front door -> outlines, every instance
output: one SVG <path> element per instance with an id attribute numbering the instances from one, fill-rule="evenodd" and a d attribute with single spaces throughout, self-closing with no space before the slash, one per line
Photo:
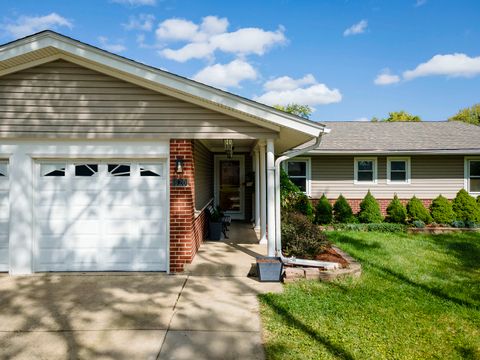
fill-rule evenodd
<path id="1" fill-rule="evenodd" d="M 229 159 L 224 155 L 217 155 L 215 158 L 215 202 L 223 211 L 234 219 L 244 219 L 244 155 L 235 155 Z"/>

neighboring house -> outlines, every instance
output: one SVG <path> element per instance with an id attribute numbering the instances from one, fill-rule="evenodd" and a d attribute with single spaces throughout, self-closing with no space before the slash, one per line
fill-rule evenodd
<path id="1" fill-rule="evenodd" d="M 47 271 L 182 271 L 185 264 L 191 261 L 205 236 L 206 206 L 213 201 L 234 218 L 244 220 L 254 219 L 271 252 L 275 231 L 274 192 L 274 156 L 316 138 L 324 132 L 325 126 L 110 53 L 50 31 L 46 31 L 0 46 L 0 270 L 18 274 Z"/>
<path id="2" fill-rule="evenodd" d="M 480 127 L 460 122 L 324 122 L 332 132 L 324 137 L 318 148 L 301 157 L 290 160 L 284 165 L 291 178 L 311 199 L 318 199 L 324 194 L 333 202 L 341 193 L 347 198 L 355 212 L 359 210 L 359 204 L 369 189 L 376 198 L 384 211 L 395 194 L 405 202 L 415 195 L 427 205 L 440 194 L 452 200 L 460 189 L 465 188 L 471 195 L 480 196 Z"/>

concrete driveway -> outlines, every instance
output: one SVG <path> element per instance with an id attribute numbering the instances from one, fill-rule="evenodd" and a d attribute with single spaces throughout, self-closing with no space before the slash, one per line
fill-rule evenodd
<path id="1" fill-rule="evenodd" d="M 122 273 L 49 274 L 20 277 L 0 276 L 0 359 L 216 359 L 264 359 L 257 297 L 258 292 L 281 291 L 281 284 L 262 283 L 246 276 L 255 255 L 264 251 L 262 246 L 249 244 L 214 242 L 202 245 L 201 252 L 185 275 L 169 275 L 154 273 Z M 207 257 L 216 253 L 217 264 Z"/>

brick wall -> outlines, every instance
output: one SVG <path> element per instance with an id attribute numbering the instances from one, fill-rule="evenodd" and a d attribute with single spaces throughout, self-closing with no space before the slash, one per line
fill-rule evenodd
<path id="1" fill-rule="evenodd" d="M 358 213 L 360 209 L 360 204 L 362 200 L 363 199 L 347 199 L 348 202 L 352 208 L 353 212 L 354 213 Z M 386 214 L 386 210 L 392 199 L 376 199 L 378 202 L 383 215 L 385 216 Z M 433 199 L 420 199 L 423 203 L 426 208 L 428 209 Z M 403 205 L 406 205 L 409 200 L 410 199 L 400 199 Z M 329 199 L 329 201 L 332 205 L 332 207 L 336 200 L 337 199 Z M 312 201 L 315 205 L 318 201 L 320 199 L 312 199 Z"/>
<path id="2" fill-rule="evenodd" d="M 170 272 L 182 272 L 185 264 L 191 262 L 193 255 L 193 242 L 194 206 L 194 178 L 193 149 L 192 141 L 188 140 L 171 140 L 170 143 L 170 243 Z M 186 187 L 176 187 L 172 186 L 172 181 L 177 178 L 185 178 L 188 182 Z M 184 161 L 182 174 L 176 174 L 175 164 L 177 159 L 181 159 Z"/>

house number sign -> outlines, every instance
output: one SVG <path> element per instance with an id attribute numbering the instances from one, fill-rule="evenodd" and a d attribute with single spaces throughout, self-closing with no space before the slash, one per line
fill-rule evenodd
<path id="1" fill-rule="evenodd" d="M 177 179 L 172 179 L 172 186 L 175 187 L 185 187 L 189 184 L 188 183 L 187 179 L 183 178 L 175 178 Z"/>

